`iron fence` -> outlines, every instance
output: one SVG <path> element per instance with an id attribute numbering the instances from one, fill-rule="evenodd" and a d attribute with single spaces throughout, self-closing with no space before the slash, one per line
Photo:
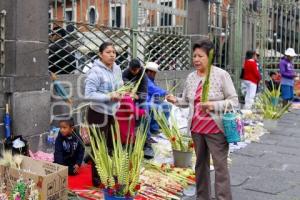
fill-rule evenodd
<path id="1" fill-rule="evenodd" d="M 112 0 L 108 1 L 100 0 L 52 0 L 49 6 L 49 71 L 59 74 L 80 73 L 85 73 L 92 65 L 93 59 L 97 58 L 98 49 L 102 42 L 106 41 L 110 41 L 114 43 L 117 51 L 117 57 L 116 62 L 123 68 L 127 67 L 128 63 L 133 57 L 137 57 L 144 63 L 148 61 L 158 62 L 162 70 L 180 70 L 190 68 L 190 37 L 186 36 L 187 0 L 160 0 L 158 3 L 151 0 Z"/>

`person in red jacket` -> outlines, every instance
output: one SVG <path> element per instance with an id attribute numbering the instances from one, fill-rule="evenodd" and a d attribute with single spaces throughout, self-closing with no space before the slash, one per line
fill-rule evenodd
<path id="1" fill-rule="evenodd" d="M 256 52 L 251 50 L 246 52 L 246 59 L 244 63 L 244 69 L 243 82 L 245 89 L 245 109 L 251 109 L 252 105 L 253 105 L 255 96 L 256 94 L 258 83 L 260 82 L 261 78 L 261 77 L 258 66 L 256 60 Z"/>
<path id="2" fill-rule="evenodd" d="M 134 142 L 135 136 L 134 131 L 135 133 L 136 118 L 140 118 L 144 116 L 145 116 L 145 110 L 138 107 L 135 104 L 132 97 L 128 94 L 127 94 L 122 97 L 122 98 L 120 102 L 120 106 L 116 113 L 116 118 L 118 122 L 120 131 L 121 140 L 122 144 L 126 144 L 127 141 L 133 141 L 131 140 L 132 138 Z"/>

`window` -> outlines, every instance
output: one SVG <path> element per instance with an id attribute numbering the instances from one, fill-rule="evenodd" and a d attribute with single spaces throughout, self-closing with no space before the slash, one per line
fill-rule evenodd
<path id="1" fill-rule="evenodd" d="M 65 21 L 67 22 L 71 22 L 73 19 L 73 13 L 72 9 L 68 10 L 66 8 L 65 15 Z"/>
<path id="2" fill-rule="evenodd" d="M 172 26 L 172 18 L 173 18 L 172 14 L 166 13 L 161 13 L 160 16 L 160 26 Z M 168 7 L 173 7 L 173 4 L 172 0 L 168 0 L 160 3 L 162 4 L 160 5 Z"/>
<path id="3" fill-rule="evenodd" d="M 121 22 L 122 18 L 121 11 L 121 6 L 114 6 L 112 7 L 111 8 L 111 23 L 113 27 L 121 27 Z"/>
<path id="4" fill-rule="evenodd" d="M 95 25 L 96 23 L 96 13 L 95 8 L 90 8 L 89 13 L 89 22 L 91 25 Z"/>

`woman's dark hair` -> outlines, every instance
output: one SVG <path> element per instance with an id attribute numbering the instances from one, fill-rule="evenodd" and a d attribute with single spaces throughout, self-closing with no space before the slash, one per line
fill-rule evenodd
<path id="1" fill-rule="evenodd" d="M 277 74 L 276 72 L 272 71 L 270 71 L 269 74 L 270 77 Z"/>
<path id="2" fill-rule="evenodd" d="M 248 60 L 248 59 L 252 59 L 253 57 L 256 53 L 256 51 L 250 50 L 249 49 L 246 53 L 245 59 Z"/>
<path id="3" fill-rule="evenodd" d="M 65 123 L 69 125 L 71 127 L 73 127 L 75 125 L 73 117 L 67 116 L 63 116 L 61 120 L 60 119 L 59 123 Z"/>
<path id="4" fill-rule="evenodd" d="M 99 52 L 101 53 L 109 46 L 114 46 L 114 44 L 110 42 L 105 42 L 101 44 L 99 48 Z"/>
<path id="5" fill-rule="evenodd" d="M 202 40 L 198 42 L 196 42 L 193 46 L 193 53 L 197 48 L 198 50 L 198 48 L 203 50 L 206 54 L 208 57 L 209 55 L 210 50 L 215 49 L 213 42 L 212 42 L 208 39 L 204 39 L 206 40 Z"/>
<path id="6" fill-rule="evenodd" d="M 129 63 L 129 68 L 141 68 L 142 67 L 140 61 L 137 59 L 136 58 L 132 59 Z"/>

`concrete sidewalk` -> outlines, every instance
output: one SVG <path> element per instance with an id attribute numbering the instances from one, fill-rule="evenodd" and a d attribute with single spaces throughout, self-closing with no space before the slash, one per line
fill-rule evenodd
<path id="1" fill-rule="evenodd" d="M 230 167 L 232 191 L 234 200 L 300 200 L 300 110 L 296 110 L 287 114 L 280 120 L 277 131 L 262 136 L 260 142 L 256 143 L 252 143 L 245 148 L 237 151 L 232 154 L 232 164 Z"/>

